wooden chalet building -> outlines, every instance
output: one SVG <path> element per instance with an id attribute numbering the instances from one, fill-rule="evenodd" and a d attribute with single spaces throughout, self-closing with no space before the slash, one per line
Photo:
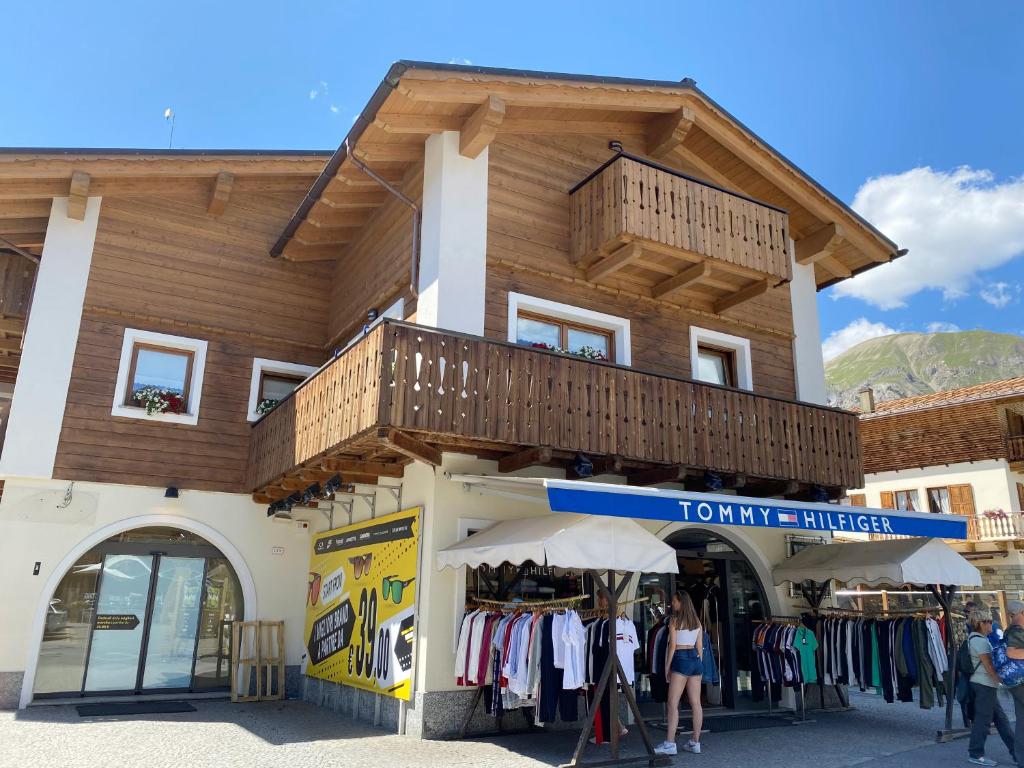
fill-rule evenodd
<path id="1" fill-rule="evenodd" d="M 938 393 L 875 403 L 870 389 L 861 392 L 860 432 L 866 484 L 848 494 L 853 505 L 968 516 L 968 540 L 949 542 L 980 569 L 987 589 L 1024 590 L 1024 526 L 1024 378 L 1014 378 Z"/>
<path id="2" fill-rule="evenodd" d="M 826 406 L 815 291 L 899 256 L 898 247 L 688 81 L 663 82 L 402 62 L 390 69 L 336 152 L 10 149 L 0 152 L 0 381 L 15 382 L 0 470 L 5 486 L 0 506 L 1 572 L 8 586 L 0 626 L 0 704 L 24 706 L 47 697 L 153 692 L 154 635 L 116 662 L 94 616 L 117 580 L 96 581 L 115 557 L 203 558 L 204 589 L 195 606 L 196 649 L 166 687 L 196 692 L 227 686 L 225 623 L 242 618 L 284 619 L 289 693 L 362 712 L 416 735 L 450 734 L 470 699 L 455 683 L 451 662 L 462 607 L 487 574 L 436 569 L 436 552 L 492 522 L 536 515 L 540 509 L 508 497 L 471 493 L 450 475 L 565 478 L 822 502 L 864 485 L 856 415 Z M 415 692 L 408 704 L 299 677 L 307 645 L 303 624 L 312 533 L 411 506 L 421 508 Z M 685 575 L 721 584 L 723 697 L 727 707 L 750 695 L 750 674 L 736 648 L 749 646 L 750 604 L 789 614 L 790 592 L 772 584 L 770 569 L 788 555 L 787 531 L 650 520 L 643 525 L 679 548 Z M 529 588 L 557 595 L 566 575 L 538 564 Z M 138 614 L 143 630 L 165 620 L 159 601 Z M 302 496 L 326 488 L 333 506 Z M 750 592 L 743 600 L 725 601 L 729 589 Z M 670 587 L 652 579 L 635 589 Z"/>

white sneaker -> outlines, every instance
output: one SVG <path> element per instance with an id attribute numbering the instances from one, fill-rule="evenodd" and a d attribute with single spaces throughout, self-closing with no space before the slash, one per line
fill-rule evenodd
<path id="1" fill-rule="evenodd" d="M 655 747 L 654 750 L 655 754 L 662 755 L 677 755 L 677 745 L 673 742 L 665 741 Z"/>
<path id="2" fill-rule="evenodd" d="M 690 739 L 683 745 L 683 750 L 696 754 L 701 754 L 701 746 L 700 742 L 696 742 Z"/>

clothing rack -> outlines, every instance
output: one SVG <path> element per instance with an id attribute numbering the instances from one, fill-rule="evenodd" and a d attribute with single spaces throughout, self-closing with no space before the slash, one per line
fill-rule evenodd
<path id="1" fill-rule="evenodd" d="M 467 600 L 467 604 L 475 604 L 497 612 L 535 611 L 554 610 L 572 607 L 589 598 L 586 594 L 567 598 L 562 598 L 544 601 L 518 601 L 485 599 L 473 597 Z"/>

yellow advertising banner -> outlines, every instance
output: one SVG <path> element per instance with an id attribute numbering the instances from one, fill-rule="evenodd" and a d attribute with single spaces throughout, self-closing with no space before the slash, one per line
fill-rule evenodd
<path id="1" fill-rule="evenodd" d="M 313 541 L 308 590 L 305 629 L 308 648 L 303 670 L 307 675 L 409 700 L 411 691 L 420 508 L 415 508 L 316 535 Z"/>

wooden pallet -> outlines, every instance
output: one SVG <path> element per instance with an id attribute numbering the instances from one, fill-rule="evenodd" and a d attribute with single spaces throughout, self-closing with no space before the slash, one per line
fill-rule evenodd
<path id="1" fill-rule="evenodd" d="M 231 701 L 236 702 L 246 702 L 283 699 L 285 691 L 285 676 L 284 621 L 235 621 L 232 626 Z M 253 695 L 253 675 L 255 671 L 255 692 Z"/>

